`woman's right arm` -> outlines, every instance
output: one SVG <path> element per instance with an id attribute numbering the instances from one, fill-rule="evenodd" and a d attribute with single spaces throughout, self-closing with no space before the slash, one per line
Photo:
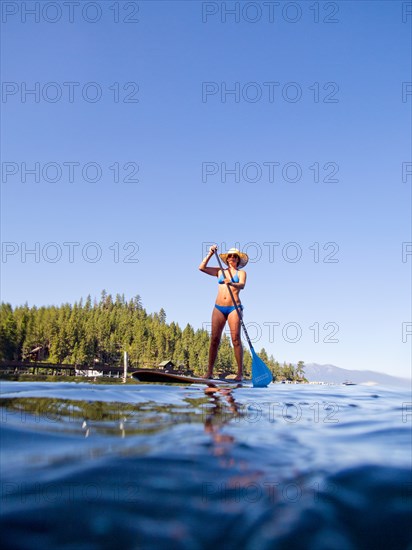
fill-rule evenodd
<path id="1" fill-rule="evenodd" d="M 209 261 L 213 255 L 217 247 L 216 245 L 212 245 L 208 253 L 199 266 L 199 270 L 203 272 L 213 276 L 217 276 L 219 271 L 219 268 L 215 267 L 207 267 L 207 265 Z"/>

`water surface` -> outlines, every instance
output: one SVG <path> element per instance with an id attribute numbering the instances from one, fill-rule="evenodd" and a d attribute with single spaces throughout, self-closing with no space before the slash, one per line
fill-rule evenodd
<path id="1" fill-rule="evenodd" d="M 410 392 L 377 387 L 274 384 L 264 389 L 242 388 L 209 392 L 204 385 L 188 386 L 145 384 L 113 385 L 61 382 L 1 382 L 1 411 L 2 547 L 19 549 L 176 548 L 199 549 L 214 545 L 226 548 L 266 549 L 354 549 L 359 548 L 412 549 L 411 514 L 411 439 L 412 401 Z"/>

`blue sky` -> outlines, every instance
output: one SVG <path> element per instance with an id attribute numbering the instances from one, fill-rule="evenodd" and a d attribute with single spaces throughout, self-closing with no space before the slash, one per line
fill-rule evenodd
<path id="1" fill-rule="evenodd" d="M 411 377 L 411 255 L 401 257 L 411 241 L 411 174 L 402 178 L 402 167 L 410 173 L 411 127 L 411 20 L 408 2 L 387 1 L 327 2 L 82 2 L 69 13 L 66 2 L 27 2 L 26 9 L 37 10 L 31 16 L 20 2 L 2 2 L 2 300 L 14 304 L 44 305 L 75 301 L 90 294 L 98 298 L 103 288 L 113 294 L 140 295 L 148 312 L 165 308 L 168 320 L 199 327 L 208 326 L 216 292 L 216 281 L 196 271 L 209 242 L 224 248 L 237 244 L 250 255 L 247 286 L 242 295 L 246 321 L 256 349 L 263 347 L 281 361 L 327 363 L 350 369 L 370 369 Z"/>

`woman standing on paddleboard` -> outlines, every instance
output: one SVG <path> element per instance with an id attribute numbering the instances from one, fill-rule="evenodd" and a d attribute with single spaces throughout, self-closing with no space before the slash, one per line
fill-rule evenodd
<path id="1" fill-rule="evenodd" d="M 236 380 L 242 380 L 243 372 L 243 351 L 240 330 L 241 326 L 239 316 L 233 303 L 228 286 L 230 286 L 235 302 L 238 306 L 238 310 L 243 310 L 239 297 L 240 290 L 245 287 L 246 279 L 246 272 L 239 270 L 246 265 L 249 259 L 247 254 L 240 252 L 237 248 L 232 248 L 226 253 L 218 255 L 229 268 L 222 271 L 219 267 L 206 267 L 209 261 L 217 249 L 217 245 L 213 245 L 199 267 L 201 271 L 207 274 L 218 278 L 218 292 L 214 309 L 212 315 L 212 329 L 209 353 L 208 371 L 206 376 L 210 379 L 213 375 L 213 370 L 216 359 L 222 332 L 227 321 L 228 322 L 231 334 L 231 337 L 238 369 Z"/>

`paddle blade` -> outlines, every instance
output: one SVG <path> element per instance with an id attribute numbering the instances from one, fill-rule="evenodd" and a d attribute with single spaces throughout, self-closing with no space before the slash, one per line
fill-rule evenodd
<path id="1" fill-rule="evenodd" d="M 251 348 L 252 358 L 252 379 L 253 387 L 265 387 L 273 381 L 273 376 L 270 370 L 263 361 L 256 353 L 253 348 Z"/>

